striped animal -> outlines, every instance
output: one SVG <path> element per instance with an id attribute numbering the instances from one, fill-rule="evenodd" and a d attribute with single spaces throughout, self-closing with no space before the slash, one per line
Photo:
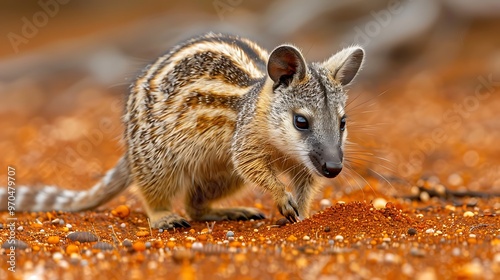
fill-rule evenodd
<path id="1" fill-rule="evenodd" d="M 320 189 L 320 177 L 333 178 L 341 172 L 343 165 L 343 150 L 347 135 L 345 106 L 347 97 L 344 89 L 358 73 L 365 53 L 358 45 L 344 49 L 323 62 L 307 64 L 299 50 L 291 45 L 280 45 L 269 53 L 250 40 L 234 36 L 210 33 L 189 40 L 177 45 L 146 68 L 131 87 L 123 118 L 126 151 L 115 167 L 107 172 L 100 182 L 90 189 L 81 191 L 63 190 L 49 186 L 40 189 L 17 187 L 17 210 L 38 211 L 62 210 L 67 211 L 80 211 L 94 208 L 108 201 L 133 183 L 137 186 L 143 199 L 145 208 L 155 228 L 190 227 L 188 220 L 172 211 L 172 200 L 182 197 L 187 214 L 193 221 L 261 219 L 265 216 L 257 209 L 245 207 L 231 208 L 213 208 L 212 203 L 240 191 L 244 185 L 252 184 L 262 187 L 271 195 L 280 213 L 293 222 L 307 217 L 313 194 Z M 6 188 L 0 191 L 0 200 L 3 208 L 6 204 Z M 288 175 L 292 194 L 280 175 Z"/>

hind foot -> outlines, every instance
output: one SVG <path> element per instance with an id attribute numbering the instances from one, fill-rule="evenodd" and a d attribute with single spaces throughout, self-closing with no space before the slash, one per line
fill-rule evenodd
<path id="1" fill-rule="evenodd" d="M 191 217 L 195 220 L 202 221 L 211 221 L 232 220 L 246 220 L 255 219 L 253 220 L 265 219 L 264 214 L 255 208 L 239 207 L 237 208 L 233 208 L 211 209 L 198 217 Z"/>
<path id="2" fill-rule="evenodd" d="M 152 223 L 152 227 L 154 228 L 161 229 L 165 229 L 167 230 L 177 228 L 187 228 L 192 226 L 188 223 L 186 219 L 181 216 L 171 212 L 162 212 L 160 213 L 155 213 L 152 218 L 151 216 Z"/>

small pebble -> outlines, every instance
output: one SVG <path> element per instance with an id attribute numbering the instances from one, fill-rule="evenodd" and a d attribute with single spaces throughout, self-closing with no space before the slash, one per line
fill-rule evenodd
<path id="1" fill-rule="evenodd" d="M 150 232 L 148 231 L 140 230 L 142 231 L 138 231 L 136 234 L 137 237 L 144 237 L 150 235 Z"/>
<path id="2" fill-rule="evenodd" d="M 335 240 L 341 242 L 343 241 L 344 237 L 341 235 L 337 235 L 336 237 L 335 235 Z"/>
<path id="3" fill-rule="evenodd" d="M 72 226 L 73 225 L 69 224 L 64 225 L 69 229 L 73 228 L 72 227 Z"/>
<path id="4" fill-rule="evenodd" d="M 430 196 L 428 192 L 424 191 L 422 191 L 419 195 L 420 200 L 424 202 L 426 202 L 430 200 Z"/>
<path id="5" fill-rule="evenodd" d="M 331 201 L 328 199 L 322 199 L 320 202 L 320 206 L 322 210 L 324 210 L 332 205 Z"/>
<path id="6" fill-rule="evenodd" d="M 469 238 L 476 238 L 476 234 L 469 234 Z"/>
<path id="7" fill-rule="evenodd" d="M 373 205 L 375 209 L 382 209 L 386 207 L 387 203 L 386 199 L 382 198 L 375 198 L 373 201 Z"/>
<path id="8" fill-rule="evenodd" d="M 158 263 L 155 261 L 150 261 L 147 266 L 149 270 L 155 271 L 158 267 Z"/>
<path id="9" fill-rule="evenodd" d="M 60 240 L 59 236 L 49 236 L 47 239 L 47 243 L 52 244 L 58 244 Z"/>
<path id="10" fill-rule="evenodd" d="M 416 234 L 417 234 L 417 230 L 414 228 L 409 228 L 407 232 L 410 236 L 412 236 Z"/>
<path id="11" fill-rule="evenodd" d="M 146 250 L 147 249 L 151 248 L 152 245 L 151 242 L 148 241 L 146 242 L 145 243 Z"/>
<path id="12" fill-rule="evenodd" d="M 194 259 L 194 255 L 192 251 L 181 249 L 183 250 L 177 250 L 173 251 L 172 258 L 177 264 L 181 264 L 183 263 L 190 262 Z"/>
<path id="13" fill-rule="evenodd" d="M 79 254 L 75 253 L 71 253 L 70 255 L 70 259 L 73 261 L 80 260 L 81 258 L 81 256 Z"/>
<path id="14" fill-rule="evenodd" d="M 90 232 L 73 232 L 67 235 L 68 238 L 73 241 L 86 242 L 95 242 L 99 240 L 99 238 L 94 234 Z"/>
<path id="15" fill-rule="evenodd" d="M 412 186 L 410 189 L 411 194 L 416 195 L 418 195 L 420 192 L 420 190 L 418 186 Z M 423 185 L 423 182 L 419 182 L 416 184 L 420 185 Z"/>
<path id="16" fill-rule="evenodd" d="M 124 205 L 120 205 L 111 211 L 111 213 L 112 215 L 120 218 L 125 218 L 129 216 L 130 214 L 130 210 L 128 206 Z"/>
<path id="17" fill-rule="evenodd" d="M 67 254 L 71 254 L 78 253 L 79 251 L 79 249 L 77 245 L 71 244 L 66 247 L 66 252 Z"/>
<path id="18" fill-rule="evenodd" d="M 125 239 L 124 241 L 123 239 L 122 245 L 126 247 L 132 247 L 132 243 L 129 239 Z"/>
<path id="19" fill-rule="evenodd" d="M 445 195 L 446 193 L 446 187 L 441 184 L 439 184 L 435 186 L 435 189 L 437 193 L 441 195 Z"/>
<path id="20" fill-rule="evenodd" d="M 413 246 L 410 250 L 410 255 L 418 257 L 425 257 L 425 251 L 421 249 L 414 247 Z"/>
<path id="21" fill-rule="evenodd" d="M 500 253 L 496 253 L 493 258 L 493 262 L 497 264 L 500 264 Z"/>
<path id="22" fill-rule="evenodd" d="M 125 223 L 121 223 L 120 226 L 121 228 L 125 228 L 126 226 L 126 224 Z"/>
<path id="23" fill-rule="evenodd" d="M 69 265 L 69 263 L 65 260 L 60 260 L 58 263 L 59 267 L 63 268 L 64 269 L 68 269 Z"/>
<path id="24" fill-rule="evenodd" d="M 463 265 L 459 271 L 459 274 L 463 276 L 466 279 L 481 279 L 484 274 L 485 269 L 480 263 L 476 262 L 471 262 L 464 265 Z"/>
<path id="25" fill-rule="evenodd" d="M 19 231 L 23 231 L 24 230 L 23 226 L 20 226 L 16 229 Z"/>
<path id="26" fill-rule="evenodd" d="M 384 262 L 391 264 L 399 262 L 399 258 L 395 255 L 391 253 L 386 253 L 384 256 Z"/>
<path id="27" fill-rule="evenodd" d="M 464 212 L 463 216 L 466 217 L 473 217 L 474 215 L 474 213 L 470 211 L 465 211 L 467 212 Z"/>
<path id="28" fill-rule="evenodd" d="M 115 249 L 113 248 L 115 247 L 111 244 L 106 242 L 99 241 L 91 248 L 104 251 L 111 250 Z"/>
<path id="29" fill-rule="evenodd" d="M 297 241 L 297 237 L 293 236 L 295 235 L 291 235 L 287 237 L 287 241 L 292 242 Z"/>
<path id="30" fill-rule="evenodd" d="M 61 225 L 61 226 L 65 224 L 65 221 L 62 219 L 59 220 L 59 225 Z"/>
<path id="31" fill-rule="evenodd" d="M 413 279 L 420 280 L 437 280 L 438 278 L 438 277 L 434 269 L 430 267 L 429 267 L 419 271 L 417 271 L 417 272 Z"/>
<path id="32" fill-rule="evenodd" d="M 63 255 L 59 252 L 55 252 L 52 256 L 52 257 L 55 261 L 59 261 L 63 259 Z"/>
<path id="33" fill-rule="evenodd" d="M 463 178 L 459 175 L 455 173 L 452 173 L 448 178 L 448 183 L 452 186 L 458 186 L 463 184 Z"/>
<path id="34" fill-rule="evenodd" d="M 15 249 L 19 249 L 23 250 L 29 247 L 28 244 L 23 241 L 16 239 L 15 238 L 13 242 L 8 240 L 7 240 L 2 244 L 1 248 L 6 249 L 10 249 L 10 247 L 14 247 Z"/>
<path id="35" fill-rule="evenodd" d="M 327 226 L 324 228 L 324 232 L 330 232 L 331 230 L 329 226 Z"/>
<path id="36" fill-rule="evenodd" d="M 310 237 L 306 235 L 303 237 L 303 240 L 308 241 L 310 240 Z"/>
<path id="37" fill-rule="evenodd" d="M 409 264 L 408 263 L 404 263 L 401 268 L 402 273 L 406 275 L 407 276 L 413 276 L 415 271 L 413 267 Z"/>
<path id="38" fill-rule="evenodd" d="M 161 227 L 158 231 L 160 232 L 158 233 L 163 233 L 164 231 L 163 227 L 162 229 Z"/>
<path id="39" fill-rule="evenodd" d="M 146 248 L 145 243 L 141 241 L 138 241 L 133 243 L 132 248 L 136 251 L 142 251 L 146 250 Z"/>
<path id="40" fill-rule="evenodd" d="M 61 219 L 57 218 L 53 220 L 50 222 L 53 224 L 58 224 L 60 220 Z"/>
<path id="41" fill-rule="evenodd" d="M 453 212 L 456 211 L 456 207 L 452 205 L 446 205 L 445 208 L 446 209 Z"/>
<path id="42" fill-rule="evenodd" d="M 382 241 L 387 243 L 391 242 L 391 238 L 387 237 L 386 237 L 382 239 Z"/>
<path id="43" fill-rule="evenodd" d="M 155 240 L 153 244 L 154 247 L 158 249 L 160 248 L 164 248 L 164 242 L 161 240 Z"/>
<path id="44" fill-rule="evenodd" d="M 226 236 L 228 238 L 236 236 L 235 235 L 233 231 L 227 231 Z"/>
<path id="45" fill-rule="evenodd" d="M 99 260 L 103 260 L 105 257 L 105 255 L 101 252 L 100 252 L 96 254 L 96 258 Z"/>
<path id="46" fill-rule="evenodd" d="M 430 234 L 434 233 L 436 231 L 434 229 L 430 228 L 426 230 L 425 233 Z"/>
<path id="47" fill-rule="evenodd" d="M 477 206 L 478 202 L 479 202 L 477 198 L 471 198 L 467 201 L 466 206 L 469 207 L 473 207 Z"/>

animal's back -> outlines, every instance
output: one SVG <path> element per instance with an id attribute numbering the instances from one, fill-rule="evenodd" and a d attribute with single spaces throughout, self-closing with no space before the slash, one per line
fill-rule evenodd
<path id="1" fill-rule="evenodd" d="M 210 34 L 188 41 L 174 48 L 171 52 L 160 58 L 146 70 L 133 86 L 127 105 L 127 113 L 124 118 L 129 160 L 135 179 L 144 187 L 158 188 L 159 185 L 169 184 L 186 185 L 196 178 L 211 176 L 215 178 L 228 175 L 219 173 L 232 172 L 230 149 L 241 98 L 255 84 L 264 80 L 266 76 L 265 72 L 267 52 L 252 42 L 238 37 L 216 34 Z"/>

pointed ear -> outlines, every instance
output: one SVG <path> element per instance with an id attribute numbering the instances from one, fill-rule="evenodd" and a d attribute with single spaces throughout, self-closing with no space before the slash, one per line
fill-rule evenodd
<path id="1" fill-rule="evenodd" d="M 307 70 L 307 67 L 304 59 L 300 51 L 296 48 L 292 46 L 288 45 L 282 45 L 273 50 L 269 58 L 267 66 L 267 70 L 270 77 L 275 83 L 275 84 L 284 83 L 288 86 L 294 79 L 299 81 L 305 78 Z"/>
<path id="2" fill-rule="evenodd" d="M 323 66 L 331 71 L 332 75 L 332 78 L 338 81 L 343 85 L 348 85 L 352 81 L 359 71 L 362 65 L 363 60 L 364 56 L 364 51 L 361 47 L 357 46 L 352 46 L 341 51 L 337 53 L 323 63 Z"/>

